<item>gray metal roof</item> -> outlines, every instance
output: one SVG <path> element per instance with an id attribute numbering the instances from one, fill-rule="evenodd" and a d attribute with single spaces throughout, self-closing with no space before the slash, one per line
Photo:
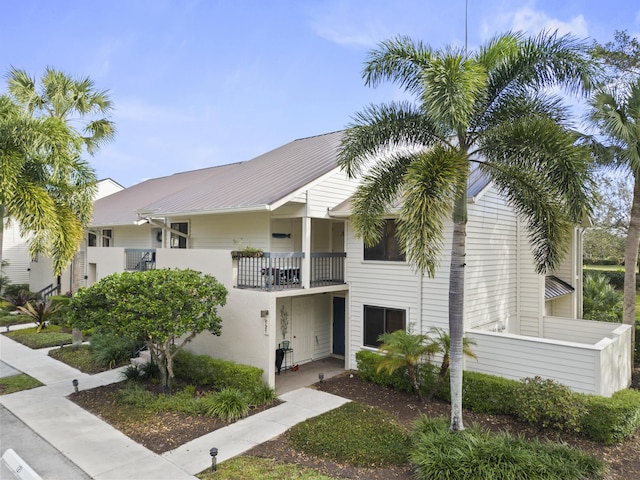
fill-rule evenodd
<path id="1" fill-rule="evenodd" d="M 545 300 L 553 299 L 564 295 L 571 294 L 575 290 L 572 286 L 560 279 L 552 275 L 545 276 Z"/>
<path id="2" fill-rule="evenodd" d="M 468 188 L 467 193 L 469 200 L 472 200 L 480 194 L 490 183 L 489 176 L 483 173 L 478 167 L 478 163 L 472 163 L 468 181 Z M 350 197 L 331 209 L 330 210 L 330 215 L 336 217 L 347 217 L 351 214 L 352 202 L 352 197 Z M 394 208 L 400 208 L 400 199 L 394 206 Z"/>
<path id="3" fill-rule="evenodd" d="M 128 225 L 139 219 L 139 211 L 159 216 L 171 216 L 232 211 L 264 210 L 283 200 L 317 179 L 337 168 L 337 152 L 343 132 L 336 132 L 297 140 L 248 161 L 185 172 L 145 181 L 95 202 L 92 226 Z"/>

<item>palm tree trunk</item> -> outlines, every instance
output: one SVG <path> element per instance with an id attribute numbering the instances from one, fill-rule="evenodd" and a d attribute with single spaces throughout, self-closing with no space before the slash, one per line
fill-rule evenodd
<path id="1" fill-rule="evenodd" d="M 2 264 L 3 254 L 2 256 L 3 247 L 4 225 L 5 218 L 4 217 L 5 212 L 5 208 L 4 204 L 0 204 L 0 265 Z"/>
<path id="2" fill-rule="evenodd" d="M 462 415 L 463 357 L 464 315 L 464 298 L 466 239 L 466 227 L 467 217 L 466 204 L 467 200 L 466 189 L 466 181 L 464 187 L 456 200 L 453 217 L 454 222 L 453 231 L 449 287 L 449 324 L 450 346 L 450 378 L 451 400 L 451 416 L 450 431 L 460 431 L 464 430 Z"/>
<path id="3" fill-rule="evenodd" d="M 625 249 L 625 271 L 624 288 L 623 311 L 623 323 L 635 326 L 636 301 L 636 270 L 638 262 L 638 250 L 640 246 L 640 178 L 635 178 L 634 191 L 629 225 L 627 235 Z M 633 363 L 633 357 L 635 333 L 635 328 L 632 328 L 632 336 L 631 355 Z"/>

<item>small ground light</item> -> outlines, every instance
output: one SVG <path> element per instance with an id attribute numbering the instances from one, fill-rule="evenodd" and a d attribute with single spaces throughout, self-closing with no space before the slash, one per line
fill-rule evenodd
<path id="1" fill-rule="evenodd" d="M 211 448 L 209 452 L 211 456 L 212 465 L 211 466 L 211 472 L 216 472 L 217 470 L 217 459 L 216 457 L 218 453 L 218 449 L 214 447 L 215 448 Z"/>
<path id="2" fill-rule="evenodd" d="M 324 372 L 323 374 L 322 372 L 318 374 L 319 382 L 322 383 L 324 379 Z"/>
<path id="3" fill-rule="evenodd" d="M 73 379 L 72 382 L 72 386 L 73 384 L 76 394 L 79 390 L 78 388 L 79 382 L 77 379 Z"/>

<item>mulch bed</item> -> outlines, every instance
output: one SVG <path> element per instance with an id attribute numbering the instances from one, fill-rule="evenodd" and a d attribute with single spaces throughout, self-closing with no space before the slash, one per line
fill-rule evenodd
<path id="1" fill-rule="evenodd" d="M 120 418 L 112 395 L 123 384 L 115 384 L 73 394 L 70 399 L 108 422 L 133 439 L 156 453 L 162 453 L 228 424 L 219 420 L 203 417 L 195 417 L 172 413 L 153 416 L 133 422 Z M 531 438 L 546 438 L 556 441 L 562 441 L 582 449 L 592 455 L 605 461 L 610 466 L 606 480 L 621 480 L 640 479 L 640 433 L 622 444 L 606 446 L 584 439 L 550 430 L 542 431 L 516 421 L 508 416 L 477 414 L 464 410 L 464 421 L 466 426 L 476 425 L 492 431 L 505 431 Z M 409 429 L 420 414 L 450 418 L 450 405 L 444 402 L 434 400 L 423 406 L 413 395 L 396 392 L 361 380 L 355 372 L 350 372 L 327 380 L 320 384 L 315 384 L 314 388 L 365 404 L 375 406 L 393 413 L 401 424 Z M 412 474 L 410 466 L 374 469 L 361 468 L 312 457 L 296 451 L 290 446 L 286 433 L 246 451 L 245 455 L 272 458 L 282 462 L 298 464 L 315 469 L 326 475 L 338 478 L 381 480 L 386 479 L 412 479 Z M 633 382 L 638 383 L 638 375 Z"/>

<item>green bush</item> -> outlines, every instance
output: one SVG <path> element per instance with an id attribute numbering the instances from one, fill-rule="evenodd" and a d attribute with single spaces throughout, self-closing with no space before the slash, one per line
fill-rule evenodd
<path id="1" fill-rule="evenodd" d="M 640 427 L 640 391 L 632 390 L 622 390 L 617 392 L 610 398 L 595 396 L 585 396 L 587 411 L 582 420 L 582 433 L 591 439 L 606 444 L 610 444 L 623 441 L 632 436 Z"/>
<path id="2" fill-rule="evenodd" d="M 268 405 L 274 402 L 277 397 L 276 390 L 271 387 L 266 383 L 262 382 L 264 383 L 258 388 L 253 390 L 248 393 L 248 401 L 250 406 L 255 406 Z"/>
<path id="3" fill-rule="evenodd" d="M 410 460 L 415 466 L 416 477 L 420 479 L 437 480 L 463 479 L 496 480 L 561 479 L 566 480 L 592 478 L 602 474 L 605 468 L 603 462 L 589 456 L 585 453 L 568 445 L 549 442 L 531 441 L 504 433 L 494 435 L 474 428 L 456 433 L 449 432 L 446 420 L 423 417 L 414 424 L 413 445 L 410 452 Z"/>
<path id="4" fill-rule="evenodd" d="M 5 287 L 3 294 L 4 296 L 8 295 L 10 296 L 14 296 L 18 295 L 20 291 L 25 291 L 29 292 L 29 284 L 10 284 Z"/>
<path id="5" fill-rule="evenodd" d="M 206 355 L 196 355 L 183 350 L 178 353 L 174 360 L 174 371 L 176 378 L 197 385 L 207 385 L 217 390 L 221 390 L 228 387 L 248 391 L 256 390 L 262 386 L 263 382 L 262 376 L 263 370 L 259 368 L 219 359 L 215 359 Z"/>
<path id="6" fill-rule="evenodd" d="M 516 392 L 521 382 L 501 377 L 474 372 L 465 371 L 463 378 L 463 405 L 474 412 L 494 414 L 514 414 L 516 407 Z"/>
<path id="7" fill-rule="evenodd" d="M 392 375 L 384 371 L 377 372 L 378 366 L 383 357 L 379 354 L 368 350 L 361 350 L 356 353 L 357 368 L 360 377 L 365 381 L 384 386 L 399 391 L 409 393 L 413 391 L 410 380 L 407 375 L 406 368 L 396 369 Z"/>
<path id="8" fill-rule="evenodd" d="M 136 342 L 126 338 L 116 336 L 98 331 L 91 336 L 90 342 L 92 350 L 93 361 L 98 366 L 111 368 L 128 362 L 131 357 L 136 346 Z"/>
<path id="9" fill-rule="evenodd" d="M 205 414 L 210 416 L 217 417 L 224 420 L 233 421 L 244 417 L 248 414 L 249 408 L 247 394 L 238 388 L 228 387 L 206 399 Z"/>
<path id="10" fill-rule="evenodd" d="M 406 462 L 410 439 L 408 433 L 399 425 L 391 414 L 380 409 L 353 402 L 349 402 L 338 408 L 293 426 L 289 432 L 289 439 L 294 448 L 307 454 L 330 459 L 337 462 L 374 468 L 389 465 L 400 465 Z"/>
<path id="11" fill-rule="evenodd" d="M 57 325 L 67 325 L 67 307 L 71 299 L 71 297 L 64 295 L 57 295 L 51 297 L 52 305 L 54 307 L 60 306 L 58 310 L 50 317 L 50 323 Z"/>
<path id="12" fill-rule="evenodd" d="M 571 391 L 568 387 L 550 379 L 545 379 L 538 376 L 534 378 L 524 378 L 515 391 L 515 416 L 521 420 L 545 428 L 552 428 L 579 433 L 582 418 L 586 412 L 583 398 Z"/>
<path id="13" fill-rule="evenodd" d="M 584 268 L 583 271 L 583 276 L 590 275 L 601 275 L 605 276 L 608 280 L 610 285 L 617 290 L 622 290 L 624 286 L 624 271 L 604 270 L 600 270 Z"/>

